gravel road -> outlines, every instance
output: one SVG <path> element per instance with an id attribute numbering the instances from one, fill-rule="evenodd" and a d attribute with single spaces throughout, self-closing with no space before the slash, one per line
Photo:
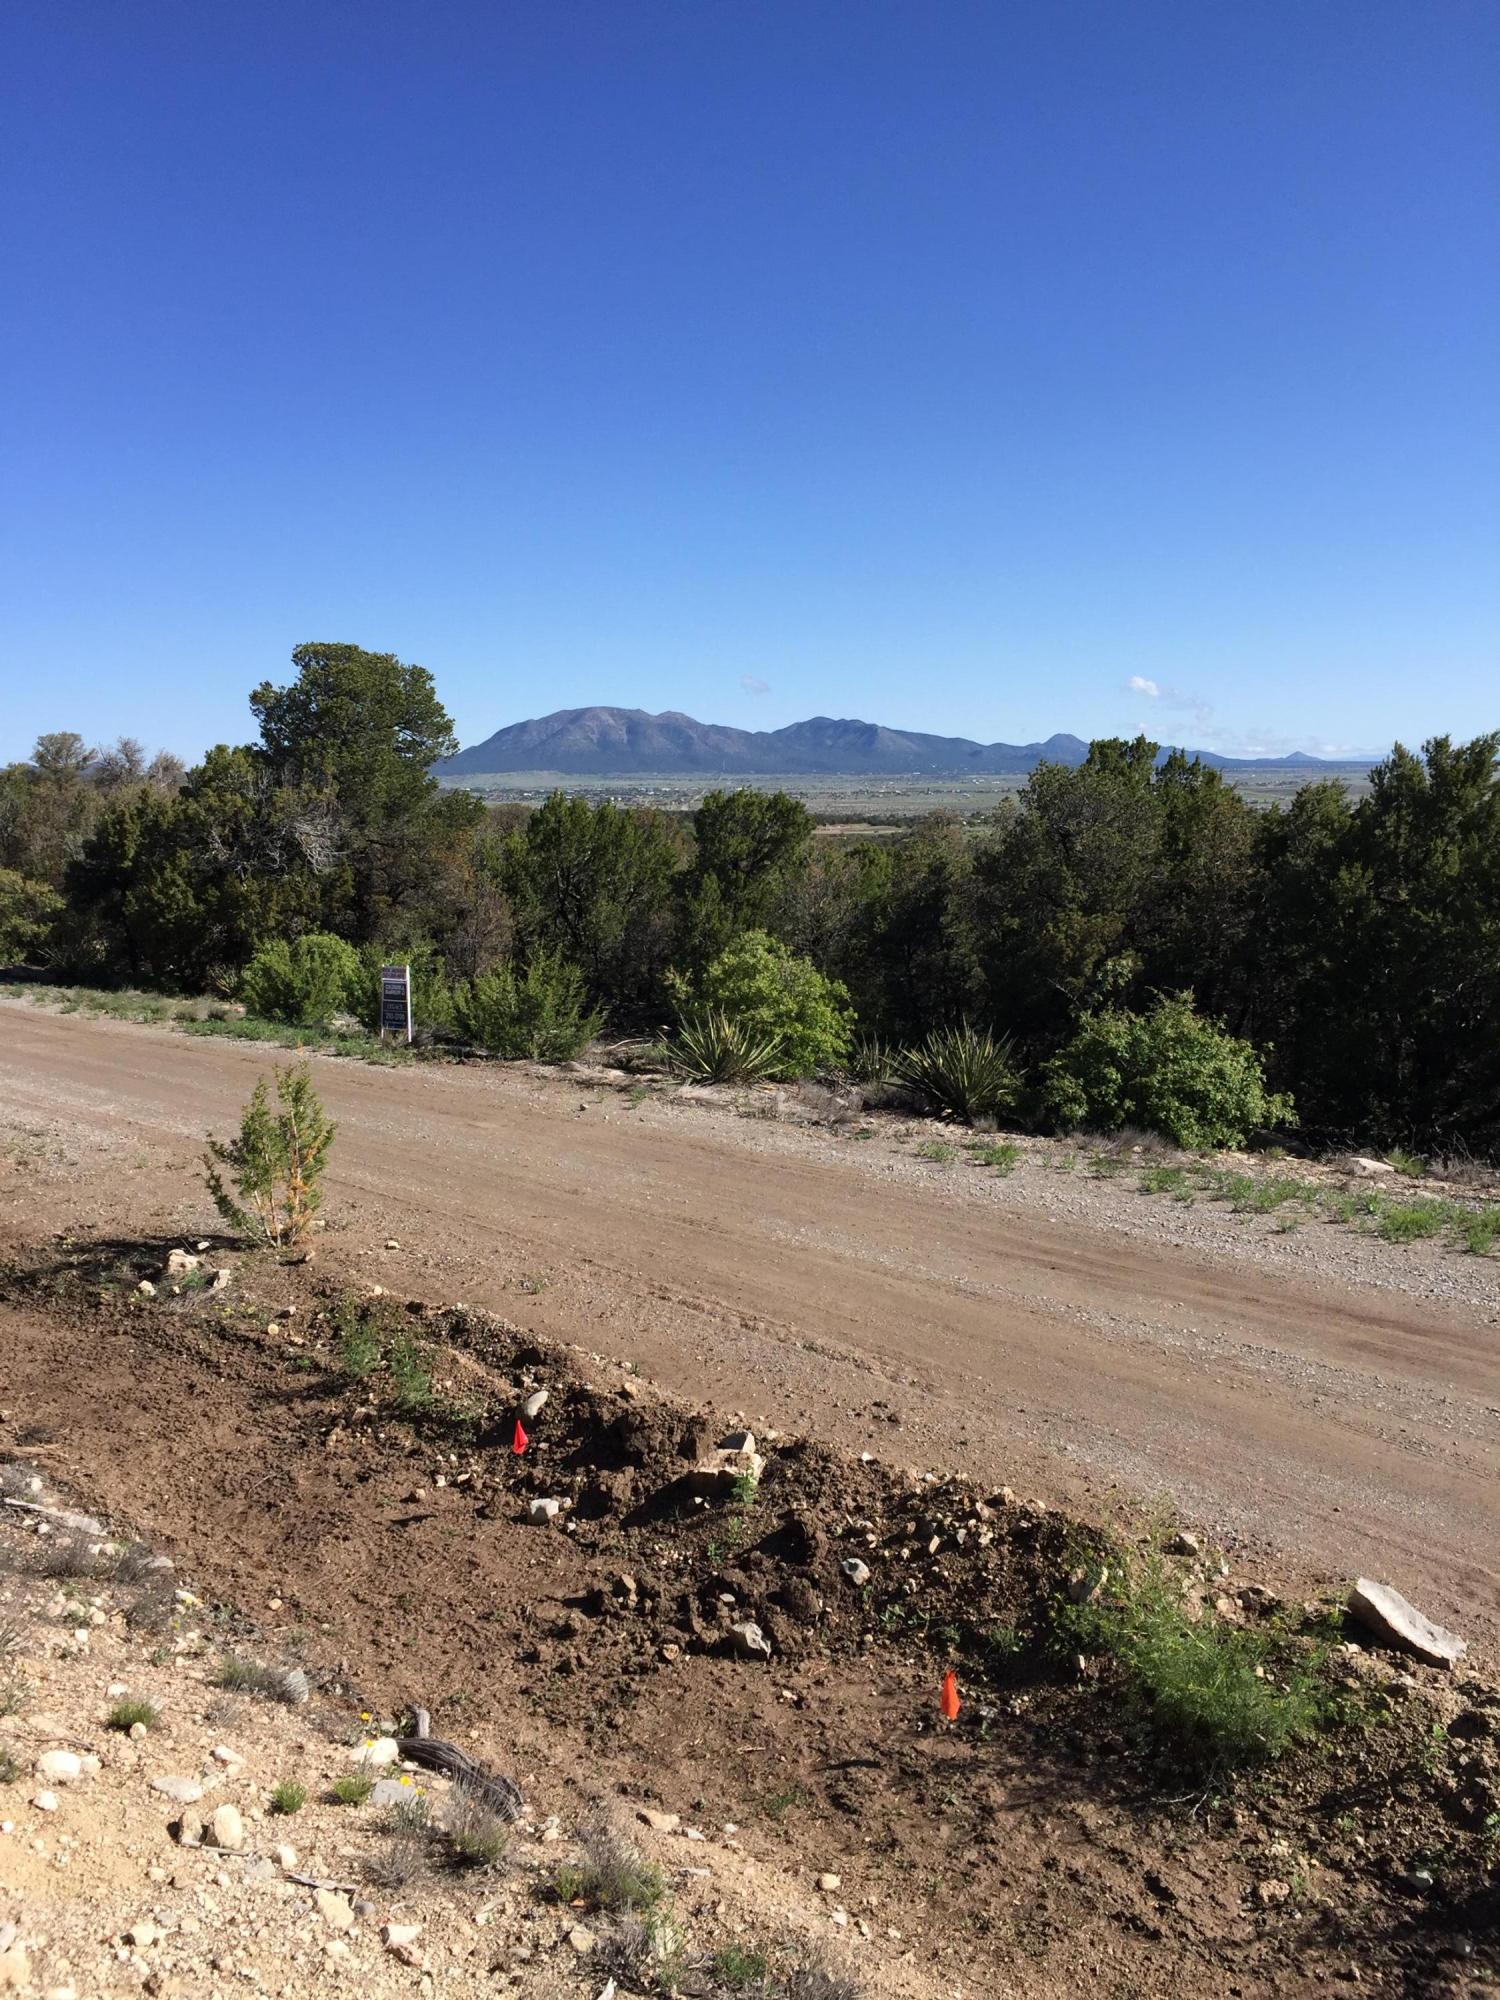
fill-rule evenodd
<path id="1" fill-rule="evenodd" d="M 521 1324 L 628 1361 L 674 1389 L 780 1430 L 809 1430 L 904 1466 L 960 1469 L 1092 1511 L 1171 1510 L 1298 1583 L 1376 1573 L 1489 1649 L 1500 1634 L 1500 1264 L 1429 1244 L 1389 1246 L 1325 1223 L 1280 1236 L 1262 1222 L 1052 1170 L 1060 1155 L 1034 1144 L 1009 1178 L 914 1157 L 915 1141 L 936 1128 L 879 1120 L 873 1138 L 745 1116 L 679 1095 L 643 1099 L 603 1078 L 493 1065 L 386 1068 L 319 1058 L 317 1084 L 340 1125 L 329 1197 L 328 1261 L 403 1295 L 487 1305 Z M 281 1053 L 0 1000 L 0 1241 L 33 1241 L 58 1228 L 202 1230 L 212 1218 L 193 1169 L 206 1130 L 226 1131 L 250 1087 Z"/>

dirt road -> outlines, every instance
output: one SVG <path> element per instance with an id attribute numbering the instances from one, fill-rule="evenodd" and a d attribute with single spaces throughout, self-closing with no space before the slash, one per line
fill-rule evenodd
<path id="1" fill-rule="evenodd" d="M 668 1100 L 640 1102 L 591 1082 L 492 1067 L 377 1068 L 329 1059 L 317 1063 L 318 1084 L 339 1124 L 327 1258 L 405 1295 L 485 1304 L 522 1324 L 634 1362 L 664 1384 L 782 1430 L 807 1429 L 903 1465 L 957 1467 L 1093 1509 L 1138 1501 L 1176 1508 L 1223 1539 L 1263 1546 L 1291 1579 L 1377 1573 L 1489 1648 L 1500 1634 L 1500 1331 L 1473 1298 L 1426 1301 L 1381 1280 L 1352 1285 L 1137 1237 L 1110 1220 L 1052 1211 L 1040 1171 L 1028 1188 L 909 1170 L 880 1138 L 861 1145 Z M 212 1215 L 190 1171 L 207 1129 L 222 1130 L 277 1052 L 0 1003 L 0 1132 L 10 1153 L 0 1183 L 0 1238 L 33 1240 L 53 1229 L 204 1228 Z"/>

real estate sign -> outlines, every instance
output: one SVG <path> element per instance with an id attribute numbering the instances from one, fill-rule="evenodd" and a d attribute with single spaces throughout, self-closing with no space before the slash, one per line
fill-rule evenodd
<path id="1" fill-rule="evenodd" d="M 409 965 L 383 965 L 380 975 L 380 1030 L 382 1038 L 393 1035 L 410 1044 L 412 1038 L 411 981 Z"/>

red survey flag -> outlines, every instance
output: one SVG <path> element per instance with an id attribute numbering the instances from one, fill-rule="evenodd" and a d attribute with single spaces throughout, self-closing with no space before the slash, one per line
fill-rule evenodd
<path id="1" fill-rule="evenodd" d="M 515 1423 L 512 1447 L 513 1452 L 518 1455 L 524 1453 L 529 1442 L 528 1434 L 518 1416 Z"/>
<path id="2" fill-rule="evenodd" d="M 940 1700 L 941 1714 L 950 1721 L 956 1720 L 959 1714 L 961 1705 L 956 1675 L 950 1668 L 945 1674 L 942 1682 Z"/>

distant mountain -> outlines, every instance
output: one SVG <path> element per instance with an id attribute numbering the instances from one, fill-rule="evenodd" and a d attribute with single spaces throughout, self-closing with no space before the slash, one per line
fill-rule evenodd
<path id="1" fill-rule="evenodd" d="M 1087 757 L 1087 742 L 1063 733 L 1029 744 L 988 743 L 889 728 L 860 720 L 817 717 L 770 732 L 701 723 L 679 711 L 660 714 L 610 707 L 565 710 L 509 726 L 433 767 L 444 778 L 523 772 L 576 776 L 683 775 L 978 776 L 1027 772 L 1044 759 L 1075 766 Z M 1199 751 L 1204 761 L 1225 768 L 1317 766 L 1321 761 L 1304 753 L 1273 759 L 1233 759 Z"/>

